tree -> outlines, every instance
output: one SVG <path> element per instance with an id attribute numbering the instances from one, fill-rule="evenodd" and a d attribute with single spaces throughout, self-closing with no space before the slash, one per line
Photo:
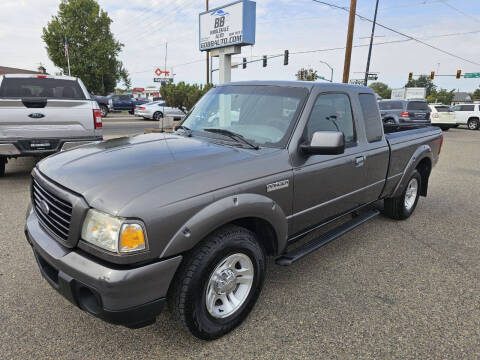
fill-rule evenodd
<path id="1" fill-rule="evenodd" d="M 441 103 L 449 105 L 452 102 L 454 95 L 455 90 L 453 90 L 449 91 L 445 89 L 441 89 L 437 91 L 435 88 L 427 97 L 426 99 L 428 103 Z"/>
<path id="2" fill-rule="evenodd" d="M 407 87 L 415 87 L 426 88 L 426 96 L 428 97 L 431 93 L 432 91 L 436 89 L 436 87 L 433 83 L 429 76 L 425 75 L 421 75 L 418 79 L 413 79 L 407 82 L 408 83 L 404 86 Z"/>
<path id="3" fill-rule="evenodd" d="M 472 97 L 472 99 L 475 100 L 480 100 L 480 88 L 478 88 L 473 92 Z"/>
<path id="4" fill-rule="evenodd" d="M 165 101 L 167 106 L 177 108 L 181 110 L 186 113 L 193 107 L 196 103 L 209 89 L 214 86 L 211 84 L 204 85 L 192 84 L 186 84 L 183 82 L 179 82 L 178 84 L 168 83 L 161 87 L 160 92 L 162 97 Z"/>
<path id="5" fill-rule="evenodd" d="M 80 77 L 89 91 L 96 94 L 106 94 L 114 91 L 118 81 L 122 79 L 125 85 L 129 85 L 128 74 L 121 61 L 117 59 L 123 45 L 114 38 L 110 30 L 111 19 L 106 12 L 102 10 L 96 0 L 61 0 L 58 12 L 43 29 L 42 39 L 44 40 L 49 58 L 58 67 L 62 69 L 64 73 L 68 73 L 67 59 L 65 55 L 64 43 L 67 39 L 72 76 Z"/>
<path id="6" fill-rule="evenodd" d="M 383 99 L 390 99 L 392 90 L 390 89 L 388 85 L 382 82 L 374 82 L 369 85 L 370 89 L 371 88 Z"/>
<path id="7" fill-rule="evenodd" d="M 297 80 L 302 81 L 316 81 L 319 77 L 316 70 L 311 69 L 313 68 L 308 69 L 302 68 L 294 75 L 296 76 Z"/>

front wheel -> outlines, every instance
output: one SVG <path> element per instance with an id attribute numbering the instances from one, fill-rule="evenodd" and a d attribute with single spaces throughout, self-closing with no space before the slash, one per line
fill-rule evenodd
<path id="1" fill-rule="evenodd" d="M 475 118 L 471 119 L 469 119 L 467 123 L 467 127 L 471 130 L 477 130 L 479 128 L 480 124 L 479 119 Z"/>
<path id="2" fill-rule="evenodd" d="M 389 217 L 393 219 L 400 220 L 404 220 L 411 216 L 415 209 L 417 205 L 420 193 L 421 182 L 421 178 L 420 173 L 415 169 L 409 180 L 406 187 L 400 196 L 393 198 L 388 198 L 384 200 L 384 213 Z"/>
<path id="3" fill-rule="evenodd" d="M 265 275 L 265 256 L 253 233 L 244 228 L 236 226 L 228 226 L 214 232 L 195 248 L 186 255 L 179 270 L 174 279 L 168 299 L 169 307 L 174 314 L 193 335 L 204 340 L 210 340 L 218 338 L 226 334 L 243 322 L 252 309 L 262 289 Z"/>

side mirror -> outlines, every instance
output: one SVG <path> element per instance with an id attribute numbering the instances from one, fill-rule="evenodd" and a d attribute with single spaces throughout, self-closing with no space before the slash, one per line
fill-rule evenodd
<path id="1" fill-rule="evenodd" d="M 344 153 L 345 148 L 344 133 L 337 131 L 316 131 L 313 135 L 311 140 L 309 144 L 304 144 L 300 145 L 300 149 L 305 153 L 311 155 L 315 154 L 320 155 L 335 155 Z"/>

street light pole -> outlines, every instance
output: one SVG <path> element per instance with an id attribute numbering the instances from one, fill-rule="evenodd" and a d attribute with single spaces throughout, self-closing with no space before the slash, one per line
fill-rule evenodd
<path id="1" fill-rule="evenodd" d="M 209 84 L 211 79 L 210 78 L 210 64 L 209 66 L 210 59 L 210 55 L 209 51 L 206 51 L 206 83 Z M 206 11 L 210 10 L 209 9 L 209 0 L 206 0 Z"/>
<path id="2" fill-rule="evenodd" d="M 344 66 L 343 79 L 343 83 L 348 83 L 349 79 L 350 66 L 351 60 L 352 47 L 354 28 L 356 12 L 356 0 L 351 0 L 350 9 L 347 37 Z"/>
<path id="3" fill-rule="evenodd" d="M 376 4 L 373 22 L 372 25 L 372 30 L 370 40 L 368 56 L 367 61 L 365 76 L 364 81 L 364 85 L 367 86 L 368 80 L 369 71 L 373 42 L 374 35 L 376 22 L 378 8 L 379 0 L 376 0 Z"/>
<path id="4" fill-rule="evenodd" d="M 329 64 L 321 60 L 319 60 L 319 62 L 324 64 L 330 68 L 331 72 L 330 82 L 333 82 L 333 71 L 334 71 L 333 67 Z"/>

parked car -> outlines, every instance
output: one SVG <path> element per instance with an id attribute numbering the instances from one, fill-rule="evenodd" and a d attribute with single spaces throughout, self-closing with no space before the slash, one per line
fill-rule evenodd
<path id="1" fill-rule="evenodd" d="M 453 111 L 455 112 L 456 122 L 459 125 L 467 125 L 468 129 L 475 130 L 479 129 L 480 125 L 480 104 L 458 104 L 453 107 Z"/>
<path id="2" fill-rule="evenodd" d="M 33 156 L 40 157 L 88 143 L 102 140 L 102 120 L 99 107 L 95 101 L 91 99 L 81 79 L 65 76 L 10 74 L 0 76 L 0 177 L 4 175 L 6 162 L 12 158 L 27 156 Z"/>
<path id="3" fill-rule="evenodd" d="M 102 118 L 108 116 L 109 109 L 108 106 L 109 102 L 108 101 L 108 97 L 106 96 L 102 96 L 94 95 L 90 94 L 91 99 L 95 100 L 98 104 L 101 111 L 101 114 Z"/>
<path id="4" fill-rule="evenodd" d="M 165 106 L 165 101 L 158 101 L 145 104 L 141 105 L 137 105 L 135 109 L 135 115 L 142 117 L 145 119 L 161 120 L 162 118 L 167 116 L 172 117 L 176 120 L 181 120 L 185 117 L 185 113 L 179 109 Z"/>
<path id="5" fill-rule="evenodd" d="M 123 111 L 127 110 L 132 116 L 134 113 L 135 106 L 147 103 L 150 101 L 147 99 L 138 99 L 133 98 L 129 95 L 123 95 L 113 94 L 108 96 L 108 104 L 109 111 Z"/>
<path id="6" fill-rule="evenodd" d="M 449 105 L 439 104 L 430 104 L 429 106 L 431 113 L 431 125 L 437 126 L 441 128 L 441 129 L 445 131 L 453 127 L 456 127 L 456 118 L 455 113 Z"/>
<path id="7" fill-rule="evenodd" d="M 399 126 L 403 127 L 420 126 L 430 125 L 430 110 L 427 103 L 423 100 L 382 100 L 378 102 L 382 119 L 385 125 L 390 126 Z"/>
<path id="8" fill-rule="evenodd" d="M 383 199 L 385 215 L 400 221 L 412 215 L 421 196 L 426 196 L 431 169 L 438 161 L 443 139 L 441 130 L 436 127 L 426 127 L 385 134 L 373 89 L 343 84 L 268 81 L 223 84 L 211 89 L 197 104 L 174 133 L 146 134 L 107 141 L 50 157 L 38 163 L 32 174 L 32 207 L 27 214 L 25 235 L 32 248 L 43 276 L 61 294 L 84 311 L 112 323 L 135 327 L 152 324 L 168 299 L 169 307 L 184 326 L 200 339 L 215 339 L 227 333 L 244 321 L 259 297 L 265 278 L 266 256 L 275 256 L 277 265 L 290 265 L 379 214 L 373 203 Z M 334 220 L 342 223 L 313 239 L 311 234 Z M 49 212 L 43 209 L 47 200 L 58 204 Z M 300 246 L 298 241 L 308 235 L 311 239 Z M 230 111 L 240 114 L 232 118 Z"/>

